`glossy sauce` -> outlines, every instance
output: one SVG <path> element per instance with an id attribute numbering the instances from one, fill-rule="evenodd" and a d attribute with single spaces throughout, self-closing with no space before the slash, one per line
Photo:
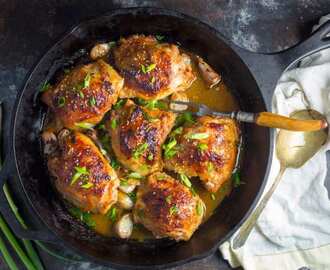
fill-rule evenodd
<path id="1" fill-rule="evenodd" d="M 226 85 L 222 82 L 213 88 L 211 90 L 207 87 L 198 71 L 198 70 L 195 64 L 193 68 L 197 76 L 197 78 L 188 90 L 185 91 L 190 101 L 198 103 L 202 103 L 213 109 L 221 111 L 231 111 L 238 110 L 238 105 L 234 97 L 229 90 Z M 225 197 L 231 192 L 232 186 L 232 181 L 228 181 L 220 188 L 218 192 L 213 194 L 213 195 L 204 188 L 197 179 L 192 179 L 192 181 L 194 188 L 206 205 L 206 211 L 203 222 L 207 220 Z M 93 215 L 96 225 L 94 230 L 101 234 L 108 236 L 115 236 L 113 230 L 111 220 L 105 216 L 99 215 Z M 133 233 L 130 238 L 142 241 L 145 239 L 153 238 L 152 234 L 140 225 L 134 226 Z M 123 214 L 128 211 L 118 211 L 117 220 Z"/>

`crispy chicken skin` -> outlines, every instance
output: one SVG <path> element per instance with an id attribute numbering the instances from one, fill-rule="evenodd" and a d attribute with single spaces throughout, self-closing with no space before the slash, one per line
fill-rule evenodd
<path id="1" fill-rule="evenodd" d="M 165 168 L 176 172 L 185 174 L 190 177 L 198 176 L 203 183 L 206 189 L 211 192 L 216 192 L 220 188 L 222 184 L 230 178 L 236 162 L 239 138 L 238 128 L 234 120 L 226 118 L 215 118 L 207 116 L 197 118 L 196 123 L 184 127 L 181 134 L 176 135 L 177 146 L 175 155 L 169 158 L 165 158 Z"/>
<path id="2" fill-rule="evenodd" d="M 119 45 L 114 51 L 115 66 L 119 69 L 120 73 L 125 79 L 125 85 L 121 92 L 120 97 L 137 97 L 149 100 L 163 98 L 177 91 L 182 91 L 188 88 L 196 78 L 192 70 L 191 61 L 189 56 L 180 52 L 176 45 L 165 43 L 160 43 L 152 36 L 134 35 L 127 38 L 120 38 Z"/>
<path id="3" fill-rule="evenodd" d="M 118 160 L 127 168 L 143 175 L 146 175 L 155 171 L 161 170 L 163 166 L 162 157 L 161 159 L 162 152 L 161 147 L 174 124 L 175 118 L 175 114 L 163 111 L 157 109 L 151 110 L 145 108 L 134 104 L 132 100 L 127 100 L 126 104 L 121 108 L 113 111 L 111 115 L 111 119 L 105 124 L 110 133 L 113 150 Z"/>
<path id="4" fill-rule="evenodd" d="M 183 240 L 187 241 L 202 222 L 205 205 L 198 195 L 194 195 L 189 188 L 185 186 L 179 181 L 164 173 L 156 172 L 148 177 L 146 181 L 139 189 L 137 195 L 137 199 L 133 213 L 135 222 L 143 224 L 146 228 L 152 232 L 156 238 L 168 237 L 177 240 L 175 241 Z"/>
<path id="5" fill-rule="evenodd" d="M 123 86 L 123 78 L 109 65 L 102 60 L 99 60 L 95 62 L 75 68 L 71 71 L 58 83 L 45 92 L 42 96 L 43 102 L 47 104 L 54 113 L 56 118 L 59 119 L 63 126 L 69 128 L 73 129 L 77 128 L 77 123 L 88 123 L 94 125 L 98 123 L 117 100 L 119 93 Z"/>
<path id="6" fill-rule="evenodd" d="M 67 200 L 78 207 L 90 212 L 105 214 L 108 210 L 117 200 L 119 181 L 115 172 L 90 138 L 79 132 L 75 131 L 71 131 L 64 129 L 58 134 L 57 141 L 58 146 L 57 150 L 48 157 L 48 167 L 51 174 L 54 178 L 54 184 L 59 193 Z"/>

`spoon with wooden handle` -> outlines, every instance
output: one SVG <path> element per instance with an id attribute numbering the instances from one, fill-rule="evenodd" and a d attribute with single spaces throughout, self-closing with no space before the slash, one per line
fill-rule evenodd
<path id="1" fill-rule="evenodd" d="M 269 190 L 265 194 L 260 202 L 254 211 L 245 222 L 244 222 L 239 231 L 233 240 L 233 248 L 235 249 L 241 247 L 246 241 L 262 212 L 266 206 L 273 193 L 276 189 L 287 167 L 288 168 L 301 168 L 322 146 L 326 142 L 328 135 L 327 129 L 310 132 L 295 132 L 284 130 L 280 130 L 277 136 L 276 145 L 276 154 L 280 164 L 280 170 Z M 326 118 L 321 114 L 314 110 L 302 110 L 291 114 L 292 118 L 302 120 L 323 120 Z"/>
<path id="2" fill-rule="evenodd" d="M 234 112 L 221 112 L 215 111 L 206 106 L 207 105 L 192 102 L 178 101 L 169 101 L 169 111 L 177 113 L 189 112 L 188 108 L 192 110 L 190 112 L 198 116 L 211 115 L 211 116 L 231 118 L 241 122 L 254 123 L 260 126 L 268 127 L 273 128 L 284 129 L 294 131 L 315 131 L 327 128 L 328 126 L 326 119 L 295 119 L 291 117 L 287 117 L 272 113 L 268 112 L 253 113 L 247 112 L 238 111 Z"/>

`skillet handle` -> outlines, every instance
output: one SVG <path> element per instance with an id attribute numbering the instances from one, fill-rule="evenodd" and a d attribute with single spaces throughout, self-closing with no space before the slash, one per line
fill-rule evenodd
<path id="1" fill-rule="evenodd" d="M 326 48 L 330 48 L 330 21 L 327 21 L 314 31 L 307 39 L 300 43 L 288 49 L 282 53 L 277 54 L 283 59 L 282 62 L 286 69 L 290 64 L 290 66 L 294 65 L 298 62 L 303 58 L 314 53 Z"/>
<path id="2" fill-rule="evenodd" d="M 1 134 L 2 156 L 4 156 L 4 161 L 0 173 L 0 212 L 15 234 L 20 238 L 43 241 L 48 242 L 59 242 L 55 235 L 50 232 L 45 231 L 27 230 L 22 227 L 19 223 L 12 210 L 11 209 L 9 204 L 3 191 L 3 187 L 7 180 L 15 177 L 16 166 L 14 160 L 13 143 L 12 139 L 13 137 L 12 126 L 13 128 L 12 118 L 13 120 L 12 114 L 14 106 L 12 102 L 7 101 L 3 101 L 0 105 L 0 125 L 3 132 Z"/>
<path id="3" fill-rule="evenodd" d="M 230 45 L 241 57 L 252 73 L 263 95 L 268 111 L 271 111 L 272 98 L 277 82 L 282 74 L 284 72 L 289 68 L 291 68 L 303 58 L 321 50 L 330 47 L 330 21 L 327 21 L 311 34 L 311 36 L 299 44 L 284 51 L 272 54 L 260 54 L 248 51 L 233 44 Z"/>

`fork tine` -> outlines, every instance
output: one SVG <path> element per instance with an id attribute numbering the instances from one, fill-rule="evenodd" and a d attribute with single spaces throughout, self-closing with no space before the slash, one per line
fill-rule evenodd
<path id="1" fill-rule="evenodd" d="M 166 111 L 169 111 L 175 113 L 183 113 L 187 112 L 193 114 L 193 115 L 197 115 L 197 113 L 196 112 L 192 112 L 187 110 L 177 110 L 169 109 Z"/>

